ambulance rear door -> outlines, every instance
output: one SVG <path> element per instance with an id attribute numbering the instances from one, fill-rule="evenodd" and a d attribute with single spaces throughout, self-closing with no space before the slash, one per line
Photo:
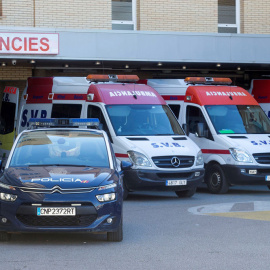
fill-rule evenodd
<path id="1" fill-rule="evenodd" d="M 0 113 L 0 158 L 4 163 L 7 158 L 13 144 L 16 134 L 16 130 L 15 132 L 16 127 L 18 107 L 19 93 L 19 89 L 15 87 L 6 86 L 3 92 L 3 94 Z"/>

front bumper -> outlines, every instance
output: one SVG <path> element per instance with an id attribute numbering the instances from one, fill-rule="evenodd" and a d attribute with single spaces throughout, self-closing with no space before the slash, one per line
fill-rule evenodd
<path id="1" fill-rule="evenodd" d="M 81 196 L 79 195 L 61 195 L 51 194 L 47 199 L 42 201 L 38 200 L 31 200 L 31 194 L 27 200 L 18 196 L 17 200 L 14 202 L 10 202 L 0 201 L 0 231 L 15 232 L 107 232 L 116 231 L 120 223 L 122 214 L 122 194 L 118 195 L 115 201 L 101 203 L 96 200 L 89 201 L 89 194 Z M 36 204 L 40 204 L 44 207 L 70 207 L 72 203 L 81 206 L 76 206 L 76 216 L 37 216 L 37 208 Z M 107 220 L 108 218 L 112 218 L 113 222 L 108 224 Z"/>
<path id="2" fill-rule="evenodd" d="M 124 177 L 124 181 L 128 190 L 131 191 L 152 190 L 165 191 L 173 191 L 188 190 L 201 184 L 203 180 L 204 176 L 204 169 L 187 170 L 175 171 L 149 170 L 145 169 L 146 170 L 138 169 L 140 170 L 132 169 L 125 172 Z M 170 186 L 166 186 L 166 180 L 187 180 L 187 185 Z M 195 176 L 195 173 L 200 173 L 199 176 Z"/>
<path id="3" fill-rule="evenodd" d="M 225 174 L 227 180 L 230 184 L 245 185 L 270 185 L 270 181 L 266 181 L 268 175 L 270 179 L 270 166 L 268 167 L 256 166 L 243 166 L 227 165 L 223 165 L 222 167 Z M 258 172 L 255 174 L 251 174 L 250 172 L 254 171 L 255 170 Z"/>

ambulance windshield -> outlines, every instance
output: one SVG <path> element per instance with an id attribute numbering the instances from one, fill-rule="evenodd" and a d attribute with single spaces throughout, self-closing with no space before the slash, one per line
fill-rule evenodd
<path id="1" fill-rule="evenodd" d="M 218 134 L 270 134 L 270 122 L 268 118 L 263 111 L 260 106 L 250 105 L 207 105 L 205 107 L 215 129 Z"/>
<path id="2" fill-rule="evenodd" d="M 147 136 L 170 135 L 185 135 L 181 128 L 175 117 L 167 106 L 157 105 L 107 105 L 106 108 L 115 132 L 117 136 Z"/>

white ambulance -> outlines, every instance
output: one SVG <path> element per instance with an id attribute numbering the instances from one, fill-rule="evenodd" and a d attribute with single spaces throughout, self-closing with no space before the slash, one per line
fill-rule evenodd
<path id="1" fill-rule="evenodd" d="M 133 164 L 132 170 L 126 171 L 124 179 L 126 195 L 129 191 L 142 190 L 151 190 L 174 191 L 180 197 L 191 197 L 195 192 L 197 187 L 202 181 L 204 173 L 202 154 L 198 146 L 186 136 L 175 117 L 160 95 L 152 88 L 144 84 L 134 84 L 139 78 L 135 75 L 126 76 L 122 75 L 115 76 L 105 75 L 90 75 L 86 78 L 70 77 L 36 78 L 29 78 L 27 86 L 22 96 L 19 110 L 18 133 L 29 126 L 29 118 L 99 118 L 102 129 L 106 131 L 112 144 L 116 157 L 120 160 L 131 160 Z"/>
<path id="2" fill-rule="evenodd" d="M 193 78 L 191 77 L 184 80 L 147 80 L 146 84 L 151 86 L 161 94 L 171 108 L 191 139 L 201 148 L 204 157 L 205 167 L 205 181 L 211 193 L 226 193 L 231 185 L 265 185 L 270 187 L 270 121 L 254 98 L 245 90 L 239 87 L 234 86 L 230 86 L 231 80 L 226 78 Z"/>
<path id="3" fill-rule="evenodd" d="M 269 119 L 270 117 L 270 80 L 268 79 L 255 79 L 251 81 L 251 86 L 249 90 L 250 93 L 260 105 L 265 112 Z"/>

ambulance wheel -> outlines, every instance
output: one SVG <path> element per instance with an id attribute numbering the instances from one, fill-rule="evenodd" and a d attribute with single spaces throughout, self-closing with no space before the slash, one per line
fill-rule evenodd
<path id="1" fill-rule="evenodd" d="M 10 240 L 11 236 L 12 235 L 6 232 L 1 231 L 0 234 L 0 242 L 6 242 Z"/>
<path id="2" fill-rule="evenodd" d="M 117 231 L 113 232 L 107 232 L 107 241 L 114 242 L 121 242 L 123 239 L 123 224 L 122 219 L 123 219 L 121 216 L 121 220 L 119 225 Z"/>
<path id="3" fill-rule="evenodd" d="M 227 181 L 224 173 L 222 169 L 219 164 L 215 164 L 208 168 L 208 169 L 205 180 L 209 191 L 214 194 L 222 194 L 227 193 L 228 189 L 229 189 L 229 185 Z"/>
<path id="4" fill-rule="evenodd" d="M 176 195 L 180 198 L 187 198 L 192 197 L 195 193 L 196 192 L 196 188 L 192 188 L 188 190 L 185 190 L 175 191 Z"/>

